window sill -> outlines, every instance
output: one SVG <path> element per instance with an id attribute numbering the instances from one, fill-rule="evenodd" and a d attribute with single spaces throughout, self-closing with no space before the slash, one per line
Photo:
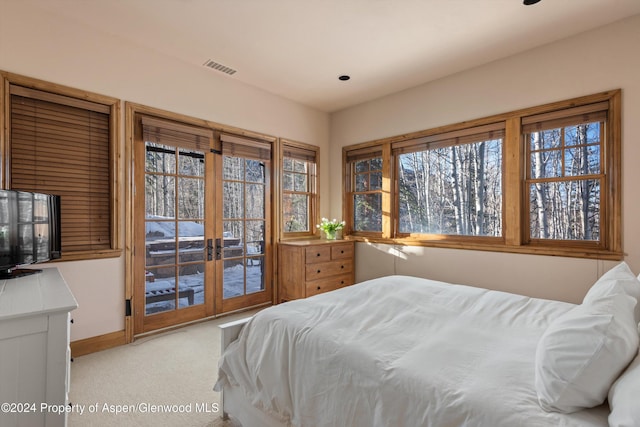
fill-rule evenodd
<path id="1" fill-rule="evenodd" d="M 503 244 L 487 244 L 462 242 L 430 241 L 411 239 L 390 239 L 349 235 L 344 238 L 358 242 L 386 244 L 392 245 L 415 246 L 482 251 L 509 253 L 516 253 L 534 255 L 558 256 L 575 258 L 596 259 L 618 261 L 624 259 L 624 253 L 592 248 L 568 247 L 554 247 L 535 245 L 510 246 Z"/>
<path id="2" fill-rule="evenodd" d="M 88 260 L 97 259 L 116 258 L 122 256 L 122 249 L 103 249 L 105 250 L 87 251 L 83 251 L 69 252 L 63 253 L 61 258 L 53 261 L 54 262 L 64 262 L 69 261 Z"/>

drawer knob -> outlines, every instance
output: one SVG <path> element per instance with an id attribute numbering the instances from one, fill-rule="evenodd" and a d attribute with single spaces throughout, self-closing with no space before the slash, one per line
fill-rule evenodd
<path id="1" fill-rule="evenodd" d="M 318 268 L 317 273 L 320 273 L 322 271 L 319 269 Z"/>
<path id="2" fill-rule="evenodd" d="M 344 269 L 345 266 L 343 265 L 341 265 L 341 269 Z"/>
<path id="3" fill-rule="evenodd" d="M 344 284 L 344 280 L 343 281 L 342 279 L 341 284 Z"/>
<path id="4" fill-rule="evenodd" d="M 322 255 L 319 253 L 318 252 L 316 256 L 319 257 Z"/>
<path id="5" fill-rule="evenodd" d="M 321 287 L 319 286 L 317 286 L 317 290 L 321 290 Z"/>
<path id="6" fill-rule="evenodd" d="M 344 250 L 341 250 L 341 254 L 344 254 Z"/>

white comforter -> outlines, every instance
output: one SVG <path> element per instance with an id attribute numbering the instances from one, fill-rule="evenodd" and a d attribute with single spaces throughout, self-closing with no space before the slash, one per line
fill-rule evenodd
<path id="1" fill-rule="evenodd" d="M 547 413 L 539 407 L 534 386 L 534 361 L 537 342 L 549 322 L 571 308 L 572 304 L 524 297 L 500 292 L 403 276 L 392 276 L 365 282 L 304 300 L 297 300 L 261 311 L 245 326 L 238 340 L 233 343 L 221 358 L 218 386 L 232 385 L 240 388 L 253 405 L 294 426 L 406 427 L 503 426 L 607 426 L 608 408 L 601 407 L 572 414 Z"/>

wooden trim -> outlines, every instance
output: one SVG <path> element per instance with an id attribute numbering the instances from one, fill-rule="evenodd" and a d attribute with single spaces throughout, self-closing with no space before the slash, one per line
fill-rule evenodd
<path id="1" fill-rule="evenodd" d="M 347 220 L 346 232 L 349 238 L 359 241 L 505 252 L 552 255 L 597 259 L 618 260 L 623 258 L 622 236 L 621 181 L 621 89 L 600 93 L 523 109 L 464 122 L 343 147 L 343 215 Z M 383 204 L 383 216 L 390 211 L 391 221 L 383 221 L 383 233 L 353 232 L 353 198 L 351 161 L 372 156 L 370 153 L 382 153 L 389 146 L 411 149 L 411 144 L 434 140 L 441 134 L 457 135 L 466 132 L 474 126 L 482 126 L 487 129 L 499 122 L 504 123 L 503 152 L 503 235 L 501 239 L 483 240 L 476 237 L 411 235 L 398 233 L 397 219 L 399 215 L 396 198 L 398 192 L 397 177 L 392 168 L 397 167 L 395 156 L 399 150 L 393 153 L 387 169 L 383 164 L 383 182 L 394 180 L 392 189 L 387 190 L 391 205 Z M 608 106 L 606 157 L 603 161 L 608 187 L 601 189 L 601 197 L 606 200 L 602 210 L 601 225 L 601 245 L 595 245 L 591 242 L 551 241 L 529 241 L 528 234 L 527 195 L 524 175 L 527 162 L 523 137 L 523 118 L 557 118 L 570 112 L 574 118 L 586 114 L 604 115 L 598 113 Z"/>
<path id="2" fill-rule="evenodd" d="M 132 311 L 128 317 L 125 313 L 125 343 L 133 342 L 135 329 L 133 312 L 135 305 L 134 292 L 133 288 L 135 271 L 134 266 L 135 255 L 134 250 L 134 202 L 135 198 L 134 179 L 134 155 L 135 119 L 135 110 L 133 104 L 125 102 L 125 139 L 124 143 L 125 167 L 125 174 L 124 178 L 125 188 L 125 196 L 124 200 L 125 206 L 125 269 L 124 273 L 125 287 L 125 301 L 129 300 L 131 305 Z"/>
<path id="3" fill-rule="evenodd" d="M 607 222 L 608 225 L 607 230 L 608 235 L 607 239 L 610 244 L 609 250 L 615 253 L 622 253 L 623 249 L 622 234 L 623 234 L 622 225 L 622 137 L 622 94 L 620 90 L 614 92 L 609 100 L 609 125 L 607 129 L 611 150 L 605 151 L 607 172 L 609 176 L 608 182 L 609 186 L 607 190 L 609 193 L 606 209 L 608 219 Z M 619 163 L 614 173 L 611 172 L 611 165 L 615 164 L 616 158 Z"/>
<path id="4" fill-rule="evenodd" d="M 391 144 L 384 144 L 382 148 L 382 198 L 381 202 L 382 214 L 382 236 L 388 238 L 392 238 L 393 228 L 393 219 L 398 217 L 398 212 L 395 212 L 394 208 L 397 191 L 391 191 L 394 189 L 394 185 L 391 179 L 386 179 L 383 177 L 391 177 L 395 175 L 394 170 L 394 165 L 392 162 L 392 153 Z M 391 212 L 394 212 L 392 217 Z"/>
<path id="5" fill-rule="evenodd" d="M 588 121 L 603 119 L 603 112 L 608 109 L 609 104 L 605 101 L 596 103 L 578 106 L 578 107 L 569 108 L 523 117 L 522 122 L 523 130 L 527 133 L 529 128 L 541 122 L 561 120 L 561 119 L 570 118 L 574 121 L 573 117 L 578 116 L 589 116 Z M 590 117 L 594 115 L 594 119 Z"/>
<path id="6" fill-rule="evenodd" d="M 406 153 L 451 146 L 461 144 L 484 141 L 493 139 L 504 138 L 505 121 L 498 122 L 479 126 L 475 128 L 465 128 L 444 133 L 431 135 L 412 140 L 407 140 L 395 142 L 391 144 L 393 152 Z"/>
<path id="7" fill-rule="evenodd" d="M 125 331 L 124 330 L 114 332 L 75 341 L 70 343 L 71 353 L 72 357 L 77 357 L 120 346 L 127 343 Z"/>
<path id="8" fill-rule="evenodd" d="M 504 166 L 503 175 L 503 235 L 504 241 L 507 246 L 520 246 L 522 242 L 522 224 L 521 217 L 523 210 L 523 200 L 522 193 L 524 186 L 522 173 L 524 162 L 520 120 L 516 118 L 511 118 L 506 121 L 505 136 L 503 144 L 503 162 Z"/>
<path id="9" fill-rule="evenodd" d="M 273 185 L 275 200 L 275 207 L 277 227 L 274 229 L 279 239 L 290 239 L 311 238 L 319 234 L 315 226 L 319 221 L 320 215 L 320 205 L 319 201 L 320 197 L 320 147 L 313 145 L 281 138 L 274 153 L 274 159 L 277 159 L 278 170 L 274 175 Z M 316 167 L 308 177 L 313 180 L 313 186 L 309 191 L 310 194 L 308 212 L 310 230 L 305 232 L 286 232 L 283 226 L 284 222 L 282 200 L 284 193 L 282 176 L 284 172 L 283 161 L 285 155 L 289 149 L 295 152 L 314 152 L 313 161 Z M 307 158 L 307 162 L 312 161 Z M 277 250 L 273 253 L 277 255 Z"/>
<path id="10" fill-rule="evenodd" d="M 544 113 L 554 110 L 560 110 L 579 105 L 590 104 L 606 101 L 615 98 L 616 94 L 621 90 L 617 89 L 561 101 L 558 101 L 541 105 L 485 117 L 437 127 L 429 129 L 374 140 L 343 147 L 343 151 L 352 151 L 358 149 L 369 148 L 373 151 L 376 146 L 389 142 L 392 143 L 421 138 L 433 135 L 446 133 L 477 126 L 482 126 L 515 118 L 519 120 L 523 117 Z"/>
<path id="11" fill-rule="evenodd" d="M 10 105 L 10 95 L 9 91 L 10 83 L 4 74 L 0 71 L 0 77 L 2 77 L 0 87 L 0 106 L 2 106 L 2 111 L 0 111 L 0 155 L 2 159 L 0 163 L 0 188 L 8 188 L 8 176 L 7 171 L 9 170 L 10 160 L 9 134 L 10 130 L 7 124 L 10 119 L 10 109 L 3 106 Z"/>
<path id="12" fill-rule="evenodd" d="M 141 134 L 141 129 L 137 129 L 136 115 L 142 115 L 151 116 L 201 128 L 207 128 L 213 130 L 214 144 L 220 150 L 221 133 L 231 134 L 235 137 L 261 141 L 273 145 L 278 139 L 272 136 L 223 125 L 210 121 L 196 118 L 127 101 L 125 105 L 125 119 L 124 162 L 126 166 L 124 174 L 125 214 L 125 299 L 131 301 L 132 309 L 141 304 L 138 298 L 144 299 L 144 295 L 136 297 L 134 288 L 136 264 L 141 257 L 136 258 L 134 249 L 136 228 L 135 219 L 139 209 L 144 209 L 144 204 L 136 207 L 135 192 L 135 169 L 136 156 L 134 151 L 136 134 Z M 125 338 L 127 343 L 132 342 L 140 334 L 146 333 L 133 314 L 125 317 Z M 217 316 L 222 313 L 221 297 L 214 288 L 206 302 Z M 266 255 L 267 270 L 265 274 L 265 286 L 268 292 L 274 288 L 273 274 L 274 270 L 271 260 Z M 213 158 L 214 164 L 214 172 L 221 180 L 222 156 L 210 154 Z M 216 261 L 213 271 L 217 282 L 222 283 L 223 274 L 222 261 Z M 265 231 L 266 236 L 274 236 L 271 232 L 274 220 L 271 212 L 267 212 Z M 215 233 L 222 235 L 222 217 L 218 214 L 214 220 Z M 216 205 L 222 204 L 222 191 L 214 189 L 213 195 Z M 268 162 L 273 166 L 266 171 L 268 180 L 277 173 L 270 158 Z M 265 242 L 265 253 L 273 253 L 272 241 Z M 237 308 L 245 309 L 232 304 L 223 308 L 228 312 Z M 268 203 L 274 203 L 273 192 L 268 195 Z M 249 304 L 262 304 L 262 301 L 253 301 L 249 299 Z M 184 318 L 184 322 L 191 322 L 191 319 Z M 212 316 L 207 310 L 206 316 Z M 272 304 L 271 297 L 267 304 Z M 259 146 L 264 148 L 267 144 Z"/>
<path id="13" fill-rule="evenodd" d="M 21 86 L 14 84 L 10 84 L 10 94 L 32 99 L 50 102 L 78 108 L 85 110 L 89 110 L 105 114 L 110 114 L 110 109 L 108 105 L 106 105 L 94 102 L 49 92 L 45 92 Z"/>
<path id="14" fill-rule="evenodd" d="M 43 96 L 51 101 L 83 108 L 108 112 L 109 116 L 109 184 L 111 189 L 109 194 L 110 212 L 110 249 L 83 250 L 63 253 L 62 261 L 106 258 L 120 256 L 122 252 L 120 190 L 122 169 L 121 165 L 120 110 L 121 101 L 116 98 L 41 80 L 7 72 L 0 70 L 0 76 L 3 82 L 0 93 L 4 110 L 0 116 L 0 125 L 2 129 L 0 136 L 0 154 L 4 157 L 0 166 L 2 188 L 7 188 L 11 185 L 9 181 L 10 147 L 10 122 L 9 118 L 11 101 L 11 90 L 33 95 L 35 91 L 42 92 Z"/>
<path id="15" fill-rule="evenodd" d="M 193 125 L 199 127 L 210 128 L 213 130 L 247 138 L 256 139 L 273 143 L 277 141 L 277 137 L 266 134 L 250 131 L 226 125 L 203 119 L 201 119 L 148 106 L 127 101 L 125 104 L 133 111 L 140 114 L 149 115 Z"/>
<path id="16" fill-rule="evenodd" d="M 386 239 L 375 236 L 361 236 L 352 234 L 347 239 L 359 242 L 364 242 L 368 244 L 375 243 L 394 245 L 431 247 L 449 249 L 458 249 L 510 253 L 537 255 L 559 256 L 573 258 L 582 258 L 602 260 L 622 260 L 625 253 L 578 247 L 573 248 L 563 247 L 554 248 L 547 246 L 527 245 L 517 246 L 508 246 L 500 244 L 476 243 L 442 240 L 425 240 L 398 238 Z"/>
<path id="17" fill-rule="evenodd" d="M 80 99 L 85 99 L 99 104 L 112 105 L 118 104 L 120 100 L 116 98 L 84 90 L 58 84 L 45 81 L 0 70 L 0 76 L 12 84 L 43 91 Z"/>

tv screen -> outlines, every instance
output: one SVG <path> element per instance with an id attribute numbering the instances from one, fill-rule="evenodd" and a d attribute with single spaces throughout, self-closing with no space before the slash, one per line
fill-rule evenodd
<path id="1" fill-rule="evenodd" d="M 60 225 L 60 200 L 58 196 L 48 194 L 8 190 L 0 190 L 0 278 L 11 278 L 39 271 L 32 269 L 20 269 L 16 267 L 44 262 L 61 257 Z"/>

